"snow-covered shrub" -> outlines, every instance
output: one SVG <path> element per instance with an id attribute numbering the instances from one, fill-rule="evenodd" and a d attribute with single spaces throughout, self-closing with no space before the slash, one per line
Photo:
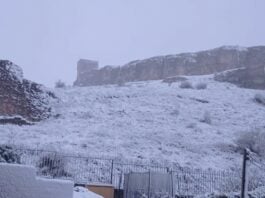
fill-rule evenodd
<path id="1" fill-rule="evenodd" d="M 199 90 L 202 89 L 206 89 L 207 88 L 207 84 L 203 82 L 200 83 L 199 83 L 195 86 L 197 90 L 198 88 Z"/>
<path id="2" fill-rule="evenodd" d="M 42 156 L 39 160 L 37 165 L 39 169 L 39 173 L 46 176 L 50 176 L 54 178 L 63 177 L 70 177 L 71 175 L 65 170 L 66 168 L 66 159 L 61 156 L 55 153 L 49 153 L 49 154 Z"/>
<path id="3" fill-rule="evenodd" d="M 172 76 L 174 77 L 169 77 L 165 78 L 162 82 L 164 83 L 168 83 L 168 84 L 170 87 L 172 83 L 185 81 L 188 79 L 186 77 L 180 76 Z"/>
<path id="4" fill-rule="evenodd" d="M 265 105 L 265 95 L 260 94 L 256 94 L 254 97 L 254 100 L 259 103 L 263 105 Z"/>
<path id="5" fill-rule="evenodd" d="M 178 109 L 177 109 L 173 111 L 172 110 L 171 115 L 172 115 L 177 117 L 179 114 L 180 113 Z"/>
<path id="6" fill-rule="evenodd" d="M 184 81 L 180 83 L 179 87 L 181 88 L 188 89 L 192 89 L 193 87 L 191 83 L 192 82 L 186 81 Z"/>
<path id="7" fill-rule="evenodd" d="M 205 111 L 203 117 L 200 121 L 205 123 L 210 124 L 212 123 L 211 115 L 209 111 Z"/>
<path id="8" fill-rule="evenodd" d="M 120 77 L 117 81 L 117 85 L 121 87 L 124 86 L 125 86 L 125 80 L 124 80 L 121 78 Z"/>
<path id="9" fill-rule="evenodd" d="M 260 156 L 265 156 L 265 129 L 254 129 L 254 130 L 243 132 L 241 133 L 239 137 L 236 141 L 237 144 L 240 150 L 246 148 Z"/>
<path id="10" fill-rule="evenodd" d="M 0 145 L 0 162 L 9 163 L 13 163 L 20 164 L 21 162 L 20 158 L 21 158 L 17 151 L 10 146 L 6 145 Z"/>
<path id="11" fill-rule="evenodd" d="M 55 88 L 65 88 L 66 86 L 66 85 L 63 81 L 59 80 L 55 83 Z"/>
<path id="12" fill-rule="evenodd" d="M 187 128 L 191 128 L 192 129 L 196 127 L 197 126 L 196 123 L 190 123 L 185 127 Z"/>

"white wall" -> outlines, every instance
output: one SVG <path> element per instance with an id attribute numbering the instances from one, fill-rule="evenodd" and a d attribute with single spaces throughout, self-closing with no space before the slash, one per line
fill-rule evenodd
<path id="1" fill-rule="evenodd" d="M 56 180 L 44 179 L 36 177 L 36 169 L 32 167 L 19 165 L 15 165 L 0 163 L 0 198 L 73 198 L 73 182 L 69 181 L 61 180 Z"/>

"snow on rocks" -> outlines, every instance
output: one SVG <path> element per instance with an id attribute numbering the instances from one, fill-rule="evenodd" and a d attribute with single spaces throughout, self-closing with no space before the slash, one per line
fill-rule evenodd
<path id="1" fill-rule="evenodd" d="M 21 82 L 22 82 L 23 78 L 23 72 L 22 68 L 17 65 L 16 65 L 9 61 L 6 61 L 6 68 L 10 73 L 13 77 L 15 79 Z"/>
<path id="2" fill-rule="evenodd" d="M 50 91 L 43 86 L 25 79 L 23 79 L 23 74 L 22 69 L 18 66 L 9 61 L 5 60 L 0 60 L 0 117 L 0 124 L 5 124 L 10 123 L 19 125 L 23 123 L 30 124 L 29 122 L 24 122 L 23 120 L 34 121 L 39 121 L 48 117 L 51 115 L 51 111 L 50 104 L 55 99 L 55 95 Z M 21 121 L 20 117 L 23 117 L 22 121 Z"/>

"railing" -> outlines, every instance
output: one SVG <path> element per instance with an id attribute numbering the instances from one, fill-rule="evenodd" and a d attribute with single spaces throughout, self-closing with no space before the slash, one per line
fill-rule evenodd
<path id="1" fill-rule="evenodd" d="M 172 166 L 167 167 L 145 163 L 138 163 L 126 162 L 119 160 L 108 158 L 99 158 L 76 155 L 72 155 L 50 151 L 26 149 L 16 149 L 16 153 L 20 154 L 20 163 L 37 167 L 37 174 L 43 177 L 62 178 L 69 178 L 73 179 L 75 183 L 80 184 L 98 183 L 111 184 L 118 189 L 123 189 L 124 179 L 124 173 L 137 172 L 139 173 L 144 172 L 172 172 L 176 194 L 185 196 L 202 194 L 214 192 L 235 192 L 240 190 L 240 171 L 236 172 L 217 171 L 209 170 L 192 169 L 177 167 L 172 168 Z"/>

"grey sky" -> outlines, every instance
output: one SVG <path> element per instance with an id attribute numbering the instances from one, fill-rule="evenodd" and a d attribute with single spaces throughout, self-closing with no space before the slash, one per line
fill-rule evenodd
<path id="1" fill-rule="evenodd" d="M 0 0 L 0 58 L 11 60 L 22 67 L 26 78 L 39 82 L 51 87 L 57 79 L 61 79 L 71 85 L 76 78 L 76 63 L 79 58 L 85 58 L 98 60 L 101 66 L 123 64 L 132 60 L 146 58 L 151 56 L 201 50 L 224 45 L 240 45 L 244 46 L 265 45 L 265 0 L 138 0 Z"/>

